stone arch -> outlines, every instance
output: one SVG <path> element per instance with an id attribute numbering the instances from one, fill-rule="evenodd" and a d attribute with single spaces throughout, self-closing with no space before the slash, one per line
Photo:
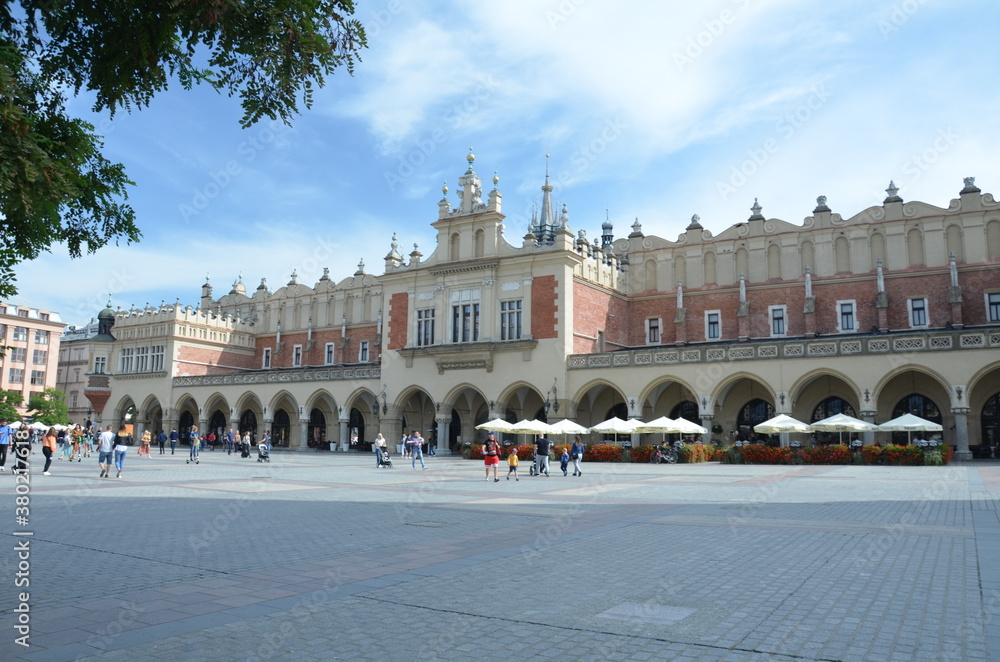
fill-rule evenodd
<path id="1" fill-rule="evenodd" d="M 182 445 L 189 445 L 189 434 L 192 427 L 200 425 L 200 409 L 194 397 L 190 394 L 185 393 L 180 396 L 173 408 L 176 415 L 176 428 L 179 434 L 180 441 Z"/>
<path id="2" fill-rule="evenodd" d="M 657 278 L 657 264 L 655 259 L 647 259 L 644 263 L 644 289 L 648 291 L 658 289 Z"/>
<path id="3" fill-rule="evenodd" d="M 945 232 L 946 248 L 948 254 L 946 257 L 950 259 L 950 254 L 954 254 L 958 263 L 965 263 L 965 258 L 964 241 L 962 227 L 958 224 L 952 224 L 947 227 Z"/>
<path id="4" fill-rule="evenodd" d="M 305 417 L 308 422 L 306 438 L 308 447 L 320 450 L 325 450 L 330 442 L 335 444 L 340 442 L 339 410 L 336 400 L 327 389 L 317 389 L 307 399 L 305 405 Z"/>
<path id="5" fill-rule="evenodd" d="M 575 421 L 584 426 L 592 426 L 607 419 L 607 412 L 614 409 L 623 404 L 627 407 L 627 398 L 616 385 L 609 381 L 602 379 L 594 379 L 579 388 L 573 396 L 572 403 L 572 417 Z"/>
<path id="6" fill-rule="evenodd" d="M 645 421 L 662 416 L 669 416 L 671 410 L 680 402 L 685 399 L 690 399 L 697 402 L 698 394 L 688 383 L 671 375 L 666 375 L 650 383 L 640 392 L 639 399 L 642 408 L 639 418 Z"/>
<path id="7" fill-rule="evenodd" d="M 377 413 L 379 405 L 377 395 L 369 387 L 357 387 L 349 396 L 344 399 L 344 414 L 347 418 L 349 431 L 349 441 L 356 432 L 357 438 L 356 444 L 349 449 L 351 450 L 370 451 L 372 441 L 376 435 L 379 422 Z"/>
<path id="8" fill-rule="evenodd" d="M 835 273 L 846 273 L 851 271 L 850 254 L 850 247 L 846 236 L 838 236 L 835 240 L 833 246 L 834 251 Z"/>
<path id="9" fill-rule="evenodd" d="M 720 425 L 724 431 L 733 432 L 737 430 L 737 423 L 741 412 L 749 402 L 762 401 L 770 405 L 773 410 L 777 402 L 770 386 L 755 375 L 744 372 L 738 372 L 724 378 L 716 386 L 711 398 L 714 404 L 712 425 Z"/>
<path id="10" fill-rule="evenodd" d="M 715 252 L 709 251 L 705 253 L 703 260 L 704 266 L 704 284 L 709 285 L 713 285 L 717 284 L 717 261 Z"/>
<path id="11" fill-rule="evenodd" d="M 138 408 L 138 417 L 142 423 L 142 432 L 149 430 L 154 438 L 162 430 L 164 425 L 163 418 L 163 408 L 158 398 L 154 394 L 149 394 Z"/>
<path id="12" fill-rule="evenodd" d="M 767 249 L 767 280 L 776 280 L 781 278 L 781 268 L 780 264 L 781 256 L 781 250 L 778 244 L 772 242 Z"/>
<path id="13" fill-rule="evenodd" d="M 443 399 L 440 411 L 435 411 L 438 419 L 442 417 L 450 419 L 446 431 L 447 438 L 440 440 L 440 446 L 451 448 L 461 439 L 463 443 L 467 441 L 480 441 L 485 440 L 487 432 L 475 430 L 475 426 L 489 420 L 490 412 L 489 402 L 480 389 L 471 383 L 464 382 L 456 385 L 450 389 Z"/>
<path id="14" fill-rule="evenodd" d="M 940 410 L 946 426 L 951 425 L 950 400 L 950 390 L 947 382 L 937 373 L 921 365 L 909 364 L 891 371 L 881 379 L 876 386 L 877 420 L 883 422 L 891 419 L 893 410 L 902 399 L 911 394 L 921 395 L 933 401 Z"/>
<path id="15" fill-rule="evenodd" d="M 801 243 L 800 248 L 802 271 L 803 275 L 805 272 L 805 267 L 809 266 L 814 275 L 818 273 L 815 257 L 815 247 L 813 241 L 807 240 Z"/>
<path id="16" fill-rule="evenodd" d="M 505 387 L 498 398 L 497 403 L 504 408 L 500 413 L 503 418 L 509 410 L 517 420 L 537 418 L 537 414 L 544 409 L 544 404 L 546 397 L 538 387 L 526 381 L 517 381 Z M 543 412 L 542 421 L 548 416 Z"/>
<path id="17" fill-rule="evenodd" d="M 284 389 L 273 395 L 265 409 L 265 422 L 270 420 L 270 428 L 272 433 L 271 442 L 274 447 L 297 448 L 302 441 L 298 428 L 301 414 L 299 406 L 293 395 L 288 391 Z"/>
<path id="18" fill-rule="evenodd" d="M 673 259 L 674 281 L 674 287 L 680 282 L 688 283 L 687 275 L 686 258 L 684 255 L 676 255 Z"/>
<path id="19" fill-rule="evenodd" d="M 908 266 L 922 265 L 926 264 L 925 257 L 923 234 L 920 228 L 915 227 L 909 230 L 906 235 L 906 239 Z"/>
<path id="20" fill-rule="evenodd" d="M 475 231 L 473 236 L 474 240 L 473 245 L 473 257 L 479 258 L 484 256 L 485 238 L 485 233 L 484 229 L 480 228 Z"/>
<path id="21" fill-rule="evenodd" d="M 118 402 L 113 409 L 113 420 L 109 421 L 103 421 L 106 428 L 109 424 L 113 430 L 116 432 L 121 425 L 135 425 L 138 421 L 139 410 L 134 400 L 131 395 L 124 395 Z"/>
<path id="22" fill-rule="evenodd" d="M 987 247 L 987 259 L 992 260 L 1000 260 L 1000 220 L 993 219 L 987 222 L 985 230 L 985 236 Z"/>
<path id="23" fill-rule="evenodd" d="M 884 269 L 888 268 L 886 245 L 885 235 L 880 232 L 873 232 L 869 239 L 869 251 L 871 260 L 870 269 L 874 271 L 880 258 Z"/>
<path id="24" fill-rule="evenodd" d="M 735 251 L 735 269 L 734 276 L 738 281 L 740 274 L 744 274 L 745 276 L 749 276 L 749 255 L 747 249 L 742 246 Z"/>
<path id="25" fill-rule="evenodd" d="M 438 414 L 435 400 L 427 390 L 418 385 L 414 385 L 402 391 L 396 399 L 396 410 L 400 416 L 403 434 L 416 430 L 429 430 L 435 423 L 435 419 Z M 389 445 L 399 441 L 388 439 Z"/>
<path id="26" fill-rule="evenodd" d="M 846 385 L 847 389 L 859 411 L 867 409 L 860 400 L 860 391 L 856 382 L 843 372 L 825 367 L 808 371 L 794 380 L 787 392 L 791 403 L 797 403 L 807 387 L 824 377 L 835 379 Z M 793 406 L 793 418 L 798 410 Z"/>
<path id="27" fill-rule="evenodd" d="M 979 369 L 967 382 L 961 399 L 956 396 L 958 406 L 966 405 L 969 409 L 967 421 L 970 445 L 985 445 L 1000 442 L 1000 418 L 988 415 L 1000 414 L 999 410 L 985 411 L 986 407 L 990 400 L 1000 393 L 1000 360 Z M 978 457 L 988 457 L 989 447 L 975 450 Z M 1000 453 L 994 452 L 995 457 L 1000 457 Z M 987 420 L 985 415 L 992 420 Z"/>
<path id="28" fill-rule="evenodd" d="M 458 261 L 460 258 L 460 234 L 457 232 L 450 234 L 448 251 L 450 261 Z"/>

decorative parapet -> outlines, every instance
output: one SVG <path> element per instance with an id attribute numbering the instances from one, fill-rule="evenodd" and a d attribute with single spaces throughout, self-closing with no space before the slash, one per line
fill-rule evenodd
<path id="1" fill-rule="evenodd" d="M 247 385 L 271 383 L 285 383 L 368 379 L 379 380 L 381 376 L 381 367 L 377 365 L 352 366 L 301 368 L 258 371 L 220 375 L 207 375 L 174 377 L 172 381 L 174 387 L 187 387 L 233 385 Z"/>
<path id="2" fill-rule="evenodd" d="M 606 353 L 570 355 L 567 360 L 568 369 L 579 369 L 632 366 L 637 367 L 676 364 L 782 358 L 822 358 L 838 356 L 855 356 L 869 354 L 906 354 L 935 351 L 954 351 L 1000 347 L 1000 328 L 974 332 L 963 329 L 959 331 L 944 330 L 871 337 L 860 336 L 811 340 L 795 339 L 772 339 L 762 342 L 719 344 L 707 344 L 701 348 L 667 349 L 653 349 L 647 348 Z"/>

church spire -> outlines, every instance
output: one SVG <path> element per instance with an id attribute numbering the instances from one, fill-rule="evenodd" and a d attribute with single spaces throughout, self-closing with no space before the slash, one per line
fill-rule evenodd
<path id="1" fill-rule="evenodd" d="M 546 154 L 546 163 L 545 182 L 542 188 L 543 194 L 540 218 L 536 227 L 536 233 L 541 243 L 552 243 L 554 239 L 555 222 L 552 205 L 551 193 L 553 189 L 550 183 L 549 170 L 549 154 Z"/>

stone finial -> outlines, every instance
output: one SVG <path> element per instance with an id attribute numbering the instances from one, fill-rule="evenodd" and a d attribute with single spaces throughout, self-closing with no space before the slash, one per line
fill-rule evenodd
<path id="1" fill-rule="evenodd" d="M 473 148 L 470 146 L 469 150 L 469 154 L 467 155 L 466 159 L 468 163 L 468 172 L 473 172 L 473 164 L 476 158 L 473 152 Z"/>
<path id="2" fill-rule="evenodd" d="M 902 198 L 897 195 L 899 189 L 894 183 L 891 179 L 889 185 L 885 190 L 888 195 L 884 200 L 884 204 L 887 203 L 898 202 L 902 202 Z"/>
<path id="3" fill-rule="evenodd" d="M 363 257 L 359 262 L 358 266 L 358 270 L 355 272 L 355 276 L 356 276 L 364 275 L 364 262 Z"/>
<path id="4" fill-rule="evenodd" d="M 981 191 L 975 184 L 975 177 L 963 177 L 964 188 L 959 192 L 963 194 L 968 193 L 977 193 Z"/>
<path id="5" fill-rule="evenodd" d="M 291 278 L 288 284 L 289 286 L 297 284 L 297 271 L 293 269 L 293 271 L 291 274 Z"/>
<path id="6" fill-rule="evenodd" d="M 261 281 L 257 289 L 259 291 L 265 290 L 267 289 L 266 284 L 266 278 L 261 278 Z"/>
<path id="7" fill-rule="evenodd" d="M 827 196 L 823 195 L 817 196 L 817 206 L 814 210 L 814 213 L 822 212 L 826 212 L 831 211 L 827 204 Z"/>
<path id="8" fill-rule="evenodd" d="M 755 197 L 753 206 L 751 208 L 752 214 L 749 220 L 763 220 L 764 218 L 762 214 L 761 215 L 762 208 L 759 204 L 758 199 Z"/>
<path id="9" fill-rule="evenodd" d="M 320 281 L 328 281 L 330 280 L 329 273 L 329 269 L 328 267 L 324 267 L 322 271 L 322 275 L 320 279 Z"/>
<path id="10" fill-rule="evenodd" d="M 498 186 L 500 179 L 498 175 L 497 170 L 494 171 L 494 176 L 492 180 L 493 184 L 493 190 L 498 190 Z"/>
<path id="11" fill-rule="evenodd" d="M 699 230 L 704 229 L 700 223 L 700 216 L 697 214 L 693 214 L 691 218 L 689 225 L 686 229 L 687 231 L 694 230 Z"/>

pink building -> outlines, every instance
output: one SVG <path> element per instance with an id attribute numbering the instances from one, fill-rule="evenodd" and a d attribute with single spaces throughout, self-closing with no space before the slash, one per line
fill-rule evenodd
<path id="1" fill-rule="evenodd" d="M 3 346 L 3 355 L 0 359 L 0 389 L 20 393 L 23 397 L 23 403 L 19 410 L 23 415 L 27 413 L 27 404 L 30 396 L 56 385 L 60 338 L 64 326 L 57 313 L 0 302 L 0 342 Z"/>

